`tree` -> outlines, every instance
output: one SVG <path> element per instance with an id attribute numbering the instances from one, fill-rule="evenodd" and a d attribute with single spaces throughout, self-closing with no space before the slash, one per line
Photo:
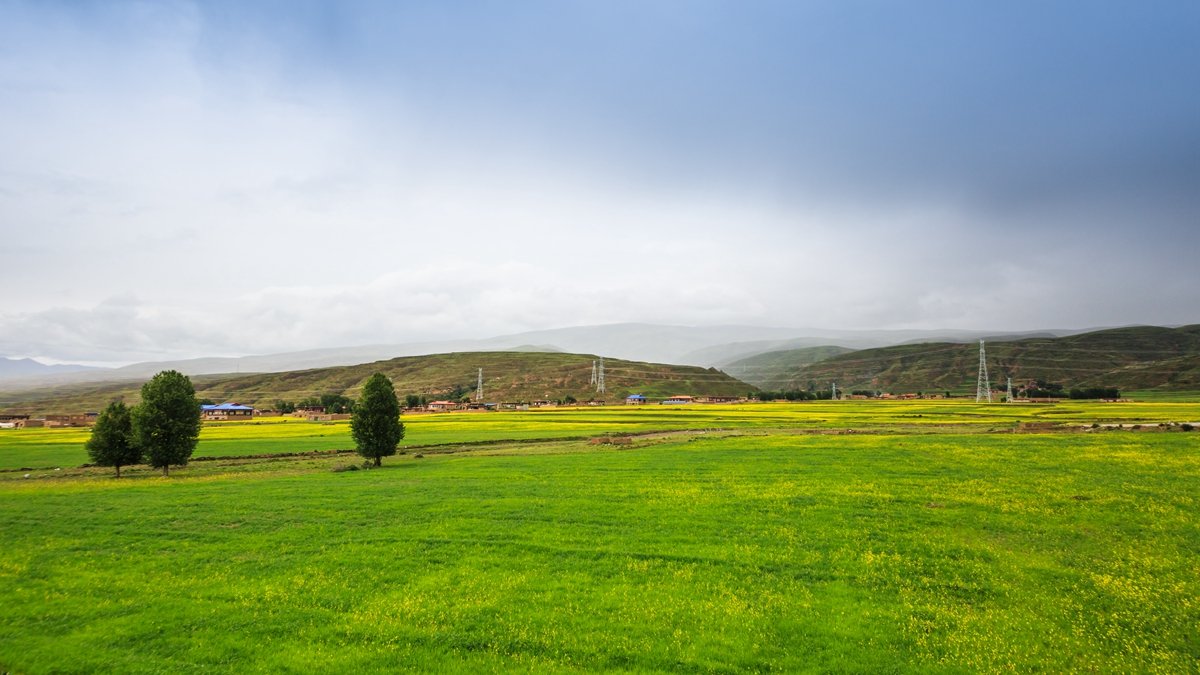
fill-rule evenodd
<path id="1" fill-rule="evenodd" d="M 142 451 L 134 436 L 130 409 L 123 402 L 117 401 L 110 404 L 98 417 L 85 447 L 92 462 L 99 466 L 114 467 L 118 479 L 121 467 L 140 463 L 142 459 Z"/>
<path id="2" fill-rule="evenodd" d="M 414 394 L 410 394 L 405 396 L 405 407 L 410 409 L 419 407 L 422 403 L 420 396 Z"/>
<path id="3" fill-rule="evenodd" d="M 195 449 L 201 427 L 201 416 L 200 405 L 196 399 L 194 387 L 187 376 L 173 370 L 158 373 L 142 387 L 142 403 L 133 409 L 132 420 L 136 438 L 151 466 L 162 468 L 164 477 L 169 475 L 169 465 L 185 465 Z"/>
<path id="4" fill-rule="evenodd" d="M 353 408 L 351 420 L 351 432 L 359 454 L 365 458 L 374 460 L 374 466 L 380 466 L 382 457 L 395 455 L 397 445 L 404 436 L 404 426 L 400 421 L 401 409 L 392 383 L 383 373 L 376 373 L 364 384 L 362 395 L 358 403 Z"/>

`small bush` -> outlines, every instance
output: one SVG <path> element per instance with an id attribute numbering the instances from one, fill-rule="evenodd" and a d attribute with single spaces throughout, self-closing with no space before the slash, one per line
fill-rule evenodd
<path id="1" fill-rule="evenodd" d="M 330 471 L 335 472 L 358 471 L 360 466 L 353 464 L 349 465 L 342 463 L 337 463 Z"/>
<path id="2" fill-rule="evenodd" d="M 1188 432 L 1189 432 L 1193 430 L 1193 425 L 1186 423 L 1180 425 L 1180 427 L 1183 431 Z"/>

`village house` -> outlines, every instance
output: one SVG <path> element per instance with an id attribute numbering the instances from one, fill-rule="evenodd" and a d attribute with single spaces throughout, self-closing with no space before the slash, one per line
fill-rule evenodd
<path id="1" fill-rule="evenodd" d="M 253 407 L 244 406 L 238 403 L 225 403 L 217 405 L 201 405 L 202 419 L 210 421 L 252 419 L 254 411 Z"/>
<path id="2" fill-rule="evenodd" d="M 4 414 L 0 416 L 0 428 L 25 428 L 31 416 L 27 415 Z"/>
<path id="3" fill-rule="evenodd" d="M 441 412 L 455 410 L 459 405 L 457 402 L 441 400 L 443 401 L 433 401 L 428 403 L 427 407 L 430 411 L 437 412 Z"/>
<path id="4" fill-rule="evenodd" d="M 742 400 L 742 398 L 737 396 L 707 396 L 700 398 L 698 402 L 712 404 L 719 404 L 736 403 Z"/>
<path id="5" fill-rule="evenodd" d="M 667 405 L 690 404 L 695 402 L 695 397 L 684 395 L 676 395 L 678 396 L 673 396 L 661 402 L 662 405 Z"/>
<path id="6" fill-rule="evenodd" d="M 58 415 L 46 415 L 44 418 L 44 426 L 49 427 L 78 427 L 94 425 L 97 419 L 99 414 L 95 412 L 87 412 L 89 413 Z"/>
<path id="7" fill-rule="evenodd" d="M 625 398 L 625 405 L 643 405 L 647 403 L 647 400 L 645 396 L 640 394 L 631 394 Z"/>

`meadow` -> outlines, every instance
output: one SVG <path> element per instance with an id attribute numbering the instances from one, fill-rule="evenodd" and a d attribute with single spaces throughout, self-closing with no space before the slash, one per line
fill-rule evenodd
<path id="1" fill-rule="evenodd" d="M 1008 433 L 1017 420 L 1050 418 L 1079 425 L 1116 420 L 1146 425 L 1199 418 L 1196 405 L 979 406 L 938 401 L 553 411 L 409 416 L 409 442 L 427 448 L 386 459 L 383 469 L 335 472 L 353 459 L 326 457 L 196 463 L 164 480 L 147 470 L 116 481 L 102 468 L 0 474 L 0 670 L 14 673 L 289 672 L 906 672 L 1197 673 L 1200 648 L 1200 432 Z M 206 427 L 199 455 L 220 447 L 290 448 L 317 442 L 349 447 L 344 425 L 277 423 Z M 665 431 L 624 446 L 593 445 L 582 439 L 527 444 L 528 439 Z M 70 430 L 30 430 L 25 438 L 63 438 L 43 453 L 68 452 Z M 7 441 L 2 451 L 38 452 L 32 443 Z M 502 445 L 453 445 L 506 438 Z"/>

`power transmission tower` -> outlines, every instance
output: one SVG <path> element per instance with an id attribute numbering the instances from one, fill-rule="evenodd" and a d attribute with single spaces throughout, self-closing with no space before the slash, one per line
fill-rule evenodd
<path id="1" fill-rule="evenodd" d="M 831 390 L 831 400 L 837 400 L 837 392 L 836 383 L 832 383 Z"/>
<path id="2" fill-rule="evenodd" d="M 483 387 L 482 368 L 479 368 L 478 380 L 476 396 L 476 400 L 483 400 Z"/>
<path id="3" fill-rule="evenodd" d="M 595 385 L 597 381 L 597 364 L 595 360 L 593 360 L 593 367 L 591 373 L 591 377 L 589 381 L 589 385 Z"/>
<path id="4" fill-rule="evenodd" d="M 605 393 L 604 366 L 603 357 L 600 357 L 599 362 L 599 367 L 597 375 L 597 393 Z"/>
<path id="5" fill-rule="evenodd" d="M 976 402 L 982 402 L 986 397 L 987 403 L 992 403 L 992 399 L 985 359 L 985 352 L 984 341 L 980 339 L 979 363 Z"/>
<path id="6" fill-rule="evenodd" d="M 1013 402 L 1013 398 L 1011 378 L 1007 378 L 1007 385 L 1006 402 L 1010 403 Z"/>

